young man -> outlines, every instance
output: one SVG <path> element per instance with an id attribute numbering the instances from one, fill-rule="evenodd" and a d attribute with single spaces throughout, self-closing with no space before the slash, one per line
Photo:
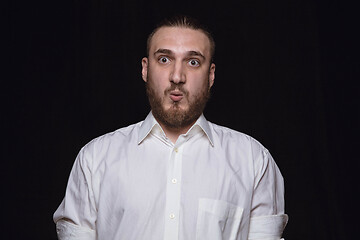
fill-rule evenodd
<path id="1" fill-rule="evenodd" d="M 208 122 L 202 114 L 215 78 L 215 66 L 212 60 L 215 46 L 214 41 L 209 32 L 194 20 L 187 17 L 176 17 L 160 24 L 148 37 L 148 57 L 142 58 L 142 77 L 146 84 L 151 111 L 144 121 L 118 130 L 95 139 L 81 149 L 70 175 L 65 197 L 54 215 L 59 239 L 116 239 L 133 240 L 137 239 L 192 240 L 235 240 L 256 239 L 279 240 L 288 218 L 284 213 L 284 194 L 283 179 L 279 170 L 267 149 L 254 139 L 244 134 Z"/>

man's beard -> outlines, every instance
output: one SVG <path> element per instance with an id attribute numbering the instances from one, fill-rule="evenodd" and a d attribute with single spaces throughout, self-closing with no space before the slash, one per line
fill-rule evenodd
<path id="1" fill-rule="evenodd" d="M 204 86 L 202 90 L 197 95 L 192 98 L 189 96 L 189 92 L 183 88 L 183 83 L 177 84 L 171 83 L 171 86 L 164 91 L 163 95 L 157 94 L 154 88 L 152 83 L 153 79 L 148 75 L 148 81 L 146 84 L 146 90 L 151 108 L 153 114 L 157 121 L 165 125 L 166 127 L 174 129 L 179 129 L 190 126 L 192 124 L 200 117 L 210 96 L 209 80 Z M 173 102 L 169 109 L 164 109 L 163 102 L 165 101 L 165 97 L 169 96 L 169 93 L 175 89 L 181 91 L 184 97 L 183 100 L 187 99 L 188 105 L 188 109 L 186 110 L 181 109 L 180 102 Z"/>

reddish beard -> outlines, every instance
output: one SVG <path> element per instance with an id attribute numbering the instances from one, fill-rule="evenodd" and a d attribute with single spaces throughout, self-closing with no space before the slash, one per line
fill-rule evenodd
<path id="1" fill-rule="evenodd" d="M 180 129 L 192 125 L 199 118 L 203 111 L 210 96 L 209 81 L 206 81 L 201 91 L 197 95 L 192 98 L 191 97 L 186 89 L 184 89 L 183 84 L 177 84 L 171 83 L 171 86 L 164 91 L 163 95 L 157 94 L 152 83 L 152 78 L 148 74 L 148 81 L 146 84 L 146 90 L 151 108 L 152 113 L 158 122 L 164 124 L 167 128 Z M 188 109 L 184 110 L 179 106 L 180 102 L 173 102 L 172 106 L 168 109 L 164 109 L 164 97 L 168 95 L 171 91 L 176 90 L 181 91 L 184 97 L 188 102 Z"/>

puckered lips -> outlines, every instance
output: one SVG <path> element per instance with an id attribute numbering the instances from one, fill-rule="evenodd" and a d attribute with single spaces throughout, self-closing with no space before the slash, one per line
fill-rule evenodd
<path id="1" fill-rule="evenodd" d="M 184 93 L 179 90 L 173 90 L 171 91 L 170 92 L 170 99 L 175 102 L 178 102 L 182 100 L 184 96 Z"/>

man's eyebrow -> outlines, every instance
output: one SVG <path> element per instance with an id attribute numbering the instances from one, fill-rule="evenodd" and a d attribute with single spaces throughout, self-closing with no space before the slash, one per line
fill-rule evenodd
<path id="1" fill-rule="evenodd" d="M 198 56 L 204 59 L 206 59 L 204 55 L 200 52 L 199 51 L 191 50 L 192 51 L 187 51 L 186 54 L 187 57 L 196 56 Z M 159 54 L 163 54 L 172 55 L 174 54 L 172 50 L 168 49 L 163 49 L 161 48 L 154 52 L 154 55 Z"/>
<path id="2" fill-rule="evenodd" d="M 173 53 L 171 50 L 167 49 L 160 49 L 162 48 L 159 49 L 153 53 L 155 54 L 153 55 L 160 54 L 165 54 L 172 55 Z"/>
<path id="3" fill-rule="evenodd" d="M 188 51 L 187 54 L 187 56 L 198 56 L 204 59 L 207 59 L 205 57 L 201 52 L 197 51 Z"/>

